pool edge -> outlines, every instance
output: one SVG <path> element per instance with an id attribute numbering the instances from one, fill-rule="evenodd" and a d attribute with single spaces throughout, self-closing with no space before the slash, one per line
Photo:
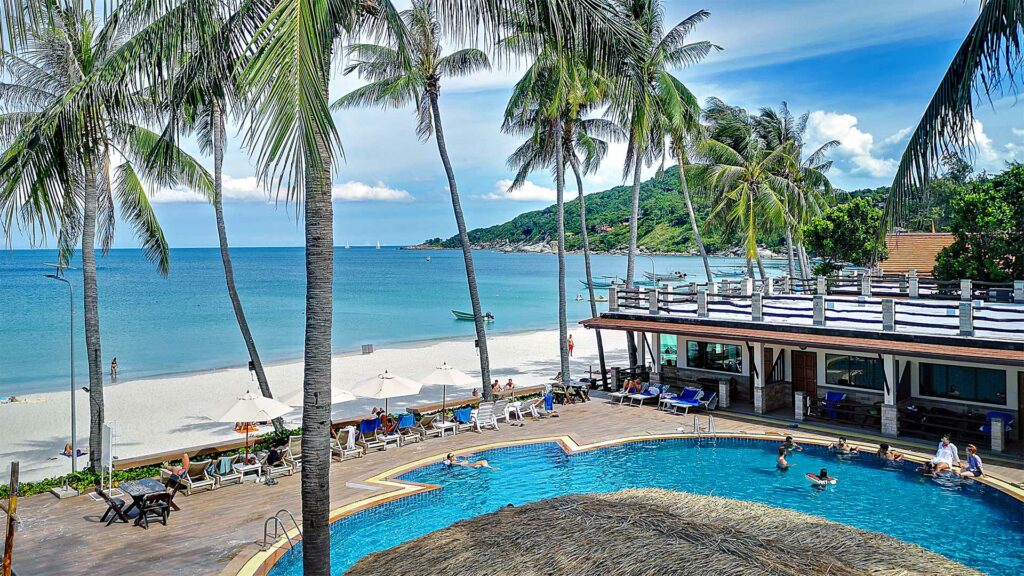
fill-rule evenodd
<path id="1" fill-rule="evenodd" d="M 462 454 L 501 448 L 546 443 L 556 443 L 569 455 L 625 444 L 654 440 L 693 439 L 709 437 L 690 433 L 666 433 L 623 437 L 589 444 L 578 444 L 569 434 L 481 444 L 461 449 L 445 451 L 400 465 L 375 475 L 364 481 L 369 484 L 398 489 L 384 494 L 368 497 L 330 510 L 329 523 L 377 506 L 407 497 L 441 488 L 440 486 L 393 479 L 395 477 L 435 463 L 447 453 Z M 239 576 L 266 576 L 285 552 L 284 545 L 300 540 L 301 536 L 296 529 L 291 529 L 268 548 L 253 555 L 234 575 Z M 973 480 L 1009 495 L 1024 504 L 1024 490 L 1001 479 L 986 475 Z M 764 433 L 719 433 L 713 438 L 720 438 L 774 441 L 784 438 L 785 434 L 774 432 Z M 794 436 L 794 439 L 803 444 L 828 447 L 829 441 Z M 928 458 L 914 454 L 906 454 L 904 460 L 920 463 L 926 462 Z M 850 442 L 850 445 L 862 450 L 874 451 L 874 446 L 861 442 Z"/>

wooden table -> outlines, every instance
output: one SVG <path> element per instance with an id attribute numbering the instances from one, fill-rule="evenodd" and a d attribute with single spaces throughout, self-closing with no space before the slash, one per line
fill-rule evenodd
<path id="1" fill-rule="evenodd" d="M 149 495 L 167 492 L 163 483 L 155 479 L 148 478 L 145 479 L 123 482 L 117 487 L 123 492 L 132 498 L 132 503 L 124 511 L 126 517 L 133 508 L 137 508 L 141 511 L 143 500 Z"/>

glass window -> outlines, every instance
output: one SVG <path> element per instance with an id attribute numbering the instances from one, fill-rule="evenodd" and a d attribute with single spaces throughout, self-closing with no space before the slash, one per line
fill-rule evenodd
<path id="1" fill-rule="evenodd" d="M 677 336 L 673 335 L 660 335 L 660 346 L 661 364 L 667 366 L 676 366 L 678 353 L 677 346 Z"/>
<path id="2" fill-rule="evenodd" d="M 884 374 L 881 361 L 876 358 L 830 354 L 826 354 L 826 383 L 841 386 L 846 386 L 874 390 L 884 390 Z"/>
<path id="3" fill-rule="evenodd" d="M 1001 370 L 938 364 L 920 363 L 919 373 L 920 379 L 920 395 L 925 396 L 963 400 L 1001 405 L 1006 405 L 1006 379 L 1005 372 Z"/>
<path id="4" fill-rule="evenodd" d="M 738 373 L 742 373 L 742 349 L 739 345 L 707 342 L 687 341 L 687 365 L 692 368 Z"/>

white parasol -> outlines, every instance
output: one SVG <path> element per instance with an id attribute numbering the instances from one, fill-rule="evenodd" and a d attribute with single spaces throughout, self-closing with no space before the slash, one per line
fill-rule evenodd
<path id="1" fill-rule="evenodd" d="M 250 430 L 254 428 L 253 423 L 272 420 L 292 411 L 292 407 L 273 399 L 247 391 L 218 421 L 223 422 L 243 423 L 246 435 L 245 452 L 248 457 L 249 437 Z"/>
<path id="2" fill-rule="evenodd" d="M 385 399 L 385 413 L 387 413 L 387 401 L 391 398 L 418 394 L 422 386 L 420 382 L 392 374 L 387 371 L 372 377 L 343 388 L 358 397 L 380 399 Z"/>
<path id="3" fill-rule="evenodd" d="M 442 385 L 442 401 L 441 416 L 443 424 L 445 417 L 446 391 L 447 386 L 462 387 L 472 386 L 477 383 L 477 380 L 457 369 L 449 366 L 444 362 L 442 366 L 437 368 L 433 372 L 423 379 L 423 384 L 436 385 Z"/>

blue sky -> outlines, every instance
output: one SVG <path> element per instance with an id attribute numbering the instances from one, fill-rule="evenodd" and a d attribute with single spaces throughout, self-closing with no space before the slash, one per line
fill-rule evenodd
<path id="1" fill-rule="evenodd" d="M 915 124 L 978 11 L 974 0 L 831 0 L 825 1 L 689 0 L 665 2 L 668 27 L 700 8 L 709 9 L 712 17 L 690 36 L 713 41 L 725 48 L 699 65 L 675 72 L 702 99 L 713 95 L 751 110 L 787 102 L 794 113 L 810 112 L 809 138 L 813 141 L 840 140 L 831 180 L 844 189 L 888 184 L 911 129 Z M 420 143 L 413 134 L 414 118 L 410 110 L 367 110 L 344 111 L 335 115 L 347 157 L 335 172 L 336 244 L 405 244 L 456 233 L 449 196 L 434 142 Z M 469 226 L 488 226 L 554 202 L 551 178 L 539 173 L 524 190 L 509 196 L 503 182 L 512 176 L 504 161 L 518 142 L 499 133 L 500 115 L 519 70 L 505 69 L 444 83 L 441 100 L 442 118 Z M 234 246 L 302 246 L 303 232 L 293 205 L 273 202 L 257 183 L 247 153 L 238 146 L 241 136 L 236 127 L 225 162 L 227 231 Z M 1024 160 L 1024 116 L 1011 95 L 979 106 L 976 167 L 996 171 L 1009 159 Z M 152 195 L 162 225 L 173 247 L 216 246 L 213 210 L 186 192 L 164 190 Z M 622 145 L 615 145 L 602 168 L 585 182 L 589 193 L 621 184 Z M 332 100 L 358 85 L 358 79 L 337 77 L 332 82 Z M 115 244 L 120 247 L 134 246 L 129 227 L 121 225 Z M 15 236 L 13 247 L 28 247 L 26 238 Z"/>

